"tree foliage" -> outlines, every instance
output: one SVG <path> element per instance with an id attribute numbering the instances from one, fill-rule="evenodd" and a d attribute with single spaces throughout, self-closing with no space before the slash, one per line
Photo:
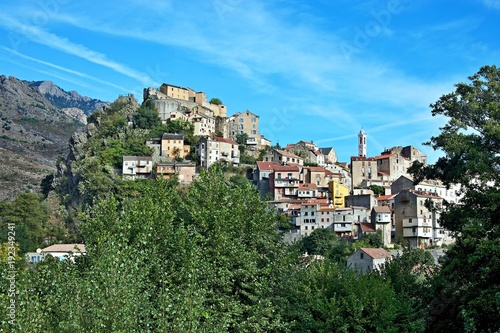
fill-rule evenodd
<path id="1" fill-rule="evenodd" d="M 133 121 L 136 127 L 144 129 L 150 129 L 156 126 L 161 125 L 161 120 L 158 115 L 154 108 L 143 105 L 138 109 L 136 114 L 133 115 Z"/>
<path id="2" fill-rule="evenodd" d="M 378 185 L 374 184 L 371 184 L 369 188 L 373 191 L 376 197 L 380 196 L 385 194 L 385 190 L 383 186 Z"/>
<path id="3" fill-rule="evenodd" d="M 342 265 L 325 260 L 312 263 L 308 269 L 300 269 L 290 276 L 289 300 L 286 311 L 287 320 L 292 323 L 291 332 L 422 332 L 424 327 L 423 318 L 413 322 L 409 320 L 414 309 L 403 299 L 398 298 L 391 286 L 390 282 L 379 278 L 374 274 L 358 274 Z"/>
<path id="4" fill-rule="evenodd" d="M 276 216 L 249 186 L 235 186 L 227 182 L 223 174 L 215 169 L 205 173 L 185 192 L 178 190 L 174 181 L 142 182 L 137 195 L 119 199 L 113 195 L 95 204 L 82 221 L 81 227 L 88 255 L 76 259 L 74 264 L 49 260 L 38 265 L 36 270 L 26 271 L 17 280 L 20 293 L 17 329 L 28 332 L 259 332 L 284 331 L 288 325 L 282 320 L 283 279 L 290 267 L 288 256 L 276 230 Z M 0 298 L 3 307 L 9 300 Z"/>
<path id="5" fill-rule="evenodd" d="M 33 193 L 24 193 L 17 196 L 14 201 L 10 203 L 5 201 L 0 203 L 0 236 L 2 240 L 7 240 L 8 228 L 9 223 L 15 225 L 15 238 L 20 246 L 21 253 L 25 253 L 29 251 L 34 251 L 43 244 L 43 240 L 49 229 L 48 223 L 49 217 L 49 206 L 43 200 L 43 196 Z"/>
<path id="6" fill-rule="evenodd" d="M 223 104 L 221 100 L 218 98 L 210 98 L 212 99 L 208 102 L 211 104 L 217 105 L 221 105 Z"/>
<path id="7" fill-rule="evenodd" d="M 500 330 L 500 247 L 500 157 L 500 70 L 493 66 L 484 66 L 477 73 L 469 77 L 470 82 L 456 84 L 454 92 L 444 95 L 435 103 L 431 104 L 433 116 L 445 116 L 449 119 L 441 129 L 441 133 L 430 140 L 429 144 L 436 150 L 442 150 L 445 155 L 429 166 L 414 165 L 412 171 L 417 181 L 425 178 L 442 180 L 446 184 L 461 184 L 461 193 L 463 197 L 459 204 L 449 203 L 447 211 L 442 216 L 442 225 L 455 232 L 456 243 L 448 252 L 441 271 L 434 284 L 434 298 L 432 304 L 432 320 L 430 324 L 431 331 L 447 330 L 494 331 Z"/>

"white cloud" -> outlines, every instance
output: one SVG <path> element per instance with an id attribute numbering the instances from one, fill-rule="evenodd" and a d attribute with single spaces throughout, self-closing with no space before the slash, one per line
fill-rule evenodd
<path id="1" fill-rule="evenodd" d="M 496 9 L 500 9 L 500 0 L 482 0 L 482 3 L 488 7 Z"/>
<path id="2" fill-rule="evenodd" d="M 4 47 L 0 47 L 2 50 L 6 51 L 15 56 L 35 62 L 67 73 L 71 74 L 103 84 L 117 89 L 125 92 L 129 92 L 129 90 L 125 88 L 110 82 L 106 81 L 100 79 L 84 73 L 70 69 L 48 62 L 35 58 L 28 56 L 9 48 Z"/>
<path id="3" fill-rule="evenodd" d="M 153 81 L 149 76 L 132 69 L 125 65 L 113 61 L 109 59 L 103 54 L 88 48 L 83 45 L 74 43 L 67 39 L 56 35 L 34 25 L 25 24 L 10 17 L 4 14 L 0 14 L 0 25 L 16 33 L 20 33 L 22 37 L 26 38 L 36 43 L 48 46 L 52 48 L 74 56 L 82 58 L 88 61 L 108 68 L 141 82 L 145 85 L 158 85 L 158 83 Z"/>

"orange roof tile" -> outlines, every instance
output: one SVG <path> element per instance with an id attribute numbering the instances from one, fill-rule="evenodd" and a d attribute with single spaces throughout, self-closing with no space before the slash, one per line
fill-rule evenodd
<path id="1" fill-rule="evenodd" d="M 391 258 L 392 256 L 390 253 L 385 250 L 381 248 L 360 248 L 360 250 L 361 250 L 374 259 Z"/>

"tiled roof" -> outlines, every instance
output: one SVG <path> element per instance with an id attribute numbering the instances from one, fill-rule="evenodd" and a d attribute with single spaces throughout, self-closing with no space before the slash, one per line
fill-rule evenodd
<path id="1" fill-rule="evenodd" d="M 327 203 L 327 199 L 313 199 L 311 200 L 307 200 L 302 202 L 301 205 L 314 205 Z"/>
<path id="2" fill-rule="evenodd" d="M 261 171 L 265 170 L 266 171 L 273 171 L 275 166 L 279 166 L 280 164 L 276 162 L 269 162 L 261 161 L 257 161 L 256 163 L 259 170 Z"/>
<path id="3" fill-rule="evenodd" d="M 228 144 L 237 145 L 239 144 L 237 142 L 230 139 L 218 137 L 215 137 L 215 140 L 219 142 L 230 143 Z"/>
<path id="4" fill-rule="evenodd" d="M 287 165 L 276 165 L 274 168 L 275 171 L 286 171 L 295 172 L 299 172 L 299 168 L 297 166 Z"/>
<path id="5" fill-rule="evenodd" d="M 322 153 L 326 155 L 328 155 L 333 149 L 333 147 L 328 147 L 330 148 L 319 148 Z"/>
<path id="6" fill-rule="evenodd" d="M 299 184 L 299 189 L 317 189 L 317 185 L 313 184 Z"/>
<path id="7" fill-rule="evenodd" d="M 387 258 L 391 258 L 392 256 L 390 253 L 385 250 L 381 248 L 360 248 L 360 250 L 364 252 L 368 255 L 374 259 L 380 259 Z"/>
<path id="8" fill-rule="evenodd" d="M 84 244 L 56 244 L 52 245 L 42 249 L 43 252 L 79 252 L 86 253 L 85 246 Z"/>
<path id="9" fill-rule="evenodd" d="M 123 161 L 141 161 L 139 160 L 146 161 L 152 161 L 152 157 L 150 156 L 123 156 Z"/>
<path id="10" fill-rule="evenodd" d="M 277 153 L 282 155 L 283 156 L 295 158 L 299 159 L 303 159 L 302 158 L 294 154 L 283 150 L 275 149 Z"/>
<path id="11" fill-rule="evenodd" d="M 392 153 L 394 154 L 387 154 L 374 157 L 375 160 L 377 160 L 389 158 L 396 155 L 396 153 Z"/>
<path id="12" fill-rule="evenodd" d="M 184 139 L 184 135 L 183 134 L 171 133 L 164 133 L 162 136 L 162 140 L 182 140 Z"/>
<path id="13" fill-rule="evenodd" d="M 361 228 L 362 232 L 376 232 L 375 228 L 374 227 L 371 223 L 360 223 Z"/>
<path id="14" fill-rule="evenodd" d="M 393 198 L 394 198 L 395 195 L 393 194 L 389 195 L 385 195 L 377 197 L 377 201 L 384 201 L 389 200 Z"/>
<path id="15" fill-rule="evenodd" d="M 307 169 L 311 172 L 326 172 L 326 169 L 323 167 L 305 167 L 303 168 Z"/>
<path id="16" fill-rule="evenodd" d="M 376 213 L 391 213 L 391 209 L 387 206 L 374 206 L 373 209 Z"/>

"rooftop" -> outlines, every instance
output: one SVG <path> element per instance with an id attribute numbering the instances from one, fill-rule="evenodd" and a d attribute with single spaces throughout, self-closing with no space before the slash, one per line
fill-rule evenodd
<path id="1" fill-rule="evenodd" d="M 387 258 L 391 258 L 392 256 L 391 254 L 382 248 L 360 248 L 360 250 L 364 252 L 369 256 L 374 259 L 380 259 Z"/>
<path id="2" fill-rule="evenodd" d="M 52 245 L 42 249 L 42 252 L 65 252 L 63 253 L 72 252 L 77 252 L 86 253 L 85 245 L 83 244 L 55 244 L 53 245 Z"/>

